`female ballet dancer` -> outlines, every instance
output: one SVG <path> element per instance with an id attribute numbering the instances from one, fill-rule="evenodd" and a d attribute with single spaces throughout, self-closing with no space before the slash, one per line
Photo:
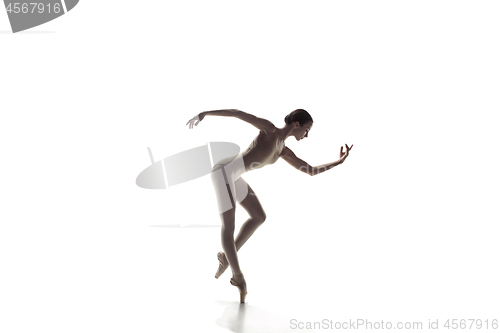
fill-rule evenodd
<path id="1" fill-rule="evenodd" d="M 280 157 L 297 169 L 312 176 L 328 170 L 344 162 L 353 146 L 345 145 L 347 151 L 343 152 L 343 145 L 340 150 L 340 160 L 314 167 L 297 157 L 289 148 L 284 145 L 284 141 L 291 136 L 295 137 L 298 142 L 307 136 L 313 124 L 312 118 L 308 112 L 302 109 L 297 109 L 285 117 L 285 127 L 277 128 L 270 121 L 236 109 L 219 110 L 201 112 L 186 124 L 191 129 L 207 116 L 224 116 L 235 117 L 251 124 L 260 130 L 259 134 L 245 151 L 237 155 L 220 161 L 212 168 L 211 178 L 216 193 L 220 217 L 222 222 L 221 235 L 222 247 L 224 251 L 217 254 L 219 266 L 215 275 L 217 279 L 230 265 L 233 273 L 230 283 L 239 289 L 241 303 L 244 303 L 247 292 L 246 281 L 239 265 L 237 252 L 255 231 L 266 219 L 266 215 L 256 195 L 252 189 L 241 176 L 245 172 L 272 164 Z M 234 238 L 236 201 L 249 213 L 250 217 L 242 226 L 235 240 Z"/>

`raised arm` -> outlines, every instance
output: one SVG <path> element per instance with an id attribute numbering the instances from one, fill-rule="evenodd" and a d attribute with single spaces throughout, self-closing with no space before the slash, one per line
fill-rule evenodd
<path id="1" fill-rule="evenodd" d="M 188 124 L 191 122 L 190 128 L 192 128 L 194 121 L 192 120 L 199 120 L 193 125 L 197 125 L 205 116 L 219 116 L 234 117 L 244 121 L 267 133 L 271 133 L 275 130 L 275 126 L 269 121 L 265 119 L 257 117 L 251 114 L 235 109 L 224 109 L 222 110 L 206 111 L 202 112 L 197 116 L 188 122 Z"/>
<path id="2" fill-rule="evenodd" d="M 346 153 L 343 152 L 343 147 L 341 147 L 340 154 L 340 160 L 330 163 L 329 163 L 314 167 L 309 165 L 309 164 L 296 156 L 292 150 L 291 151 L 286 145 L 281 156 L 284 160 L 297 169 L 312 176 L 319 174 L 332 168 L 338 165 L 343 163 L 347 157 L 349 152 L 352 148 L 353 144 L 349 148 L 346 143 Z"/>

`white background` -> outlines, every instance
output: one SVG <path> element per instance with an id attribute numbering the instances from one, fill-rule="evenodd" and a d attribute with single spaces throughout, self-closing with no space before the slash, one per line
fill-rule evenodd
<path id="1" fill-rule="evenodd" d="M 342 321 L 365 319 L 374 322 L 423 321 L 439 319 L 441 329 L 446 319 L 499 319 L 499 189 L 498 123 L 500 76 L 500 5 L 493 1 L 313 1 L 112 2 L 83 0 L 65 16 L 22 33 L 12 34 L 6 12 L 0 10 L 0 107 L 1 171 L 0 290 L 0 332 L 255 332 L 295 332 L 289 321 Z M 341 144 L 355 144 L 346 163 L 312 178 L 281 161 L 243 176 L 256 192 L 268 218 L 238 254 L 248 287 L 247 305 L 240 309 L 237 289 L 229 284 L 230 270 L 217 281 L 213 276 L 217 268 L 216 252 L 221 251 L 219 218 L 209 176 L 165 190 L 145 190 L 135 185 L 136 176 L 150 164 L 147 146 L 157 159 L 213 141 L 229 141 L 246 148 L 259 131 L 236 118 L 208 117 L 191 131 L 184 124 L 202 110 L 236 108 L 270 120 L 280 128 L 286 115 L 294 109 L 305 108 L 315 121 L 308 138 L 298 142 L 291 136 L 285 144 L 312 166 L 337 161 Z M 240 205 L 237 209 L 237 230 L 248 217 Z M 198 228 L 172 227 L 179 224 L 206 226 Z"/>

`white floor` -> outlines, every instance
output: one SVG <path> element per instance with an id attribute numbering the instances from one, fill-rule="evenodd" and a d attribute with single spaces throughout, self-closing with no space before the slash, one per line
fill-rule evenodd
<path id="1" fill-rule="evenodd" d="M 247 280 L 248 289 L 247 302 L 240 305 L 238 290 L 229 283 L 230 270 L 218 279 L 213 278 L 218 265 L 216 254 L 220 249 L 220 227 L 215 223 L 181 225 L 146 216 L 142 219 L 132 214 L 127 218 L 120 213 L 94 219 L 73 217 L 71 223 L 64 222 L 63 216 L 57 214 L 56 221 L 25 225 L 21 223 L 5 224 L 2 239 L 2 297 L 0 302 L 3 319 L 0 325 L 3 332 L 33 332 L 42 330 L 56 332 L 313 332 L 334 330 L 329 325 L 308 329 L 307 323 L 319 322 L 323 325 L 364 320 L 374 323 L 421 322 L 425 329 L 429 321 L 439 319 L 441 325 L 449 318 L 495 319 L 498 313 L 494 301 L 499 293 L 497 281 L 498 273 L 493 261 L 495 243 L 485 241 L 495 236 L 481 236 L 483 243 L 475 243 L 473 249 L 460 241 L 464 236 L 474 240 L 478 233 L 463 229 L 456 240 L 448 239 L 444 249 L 441 241 L 445 235 L 427 236 L 411 228 L 410 218 L 402 222 L 406 227 L 392 228 L 392 234 L 387 235 L 388 224 L 380 220 L 358 222 L 348 218 L 323 218 L 321 213 L 307 220 L 308 225 L 304 227 L 305 213 L 288 214 L 270 210 L 268 219 L 239 252 L 240 263 Z M 191 212 L 193 220 L 198 220 L 203 214 L 200 210 Z M 236 228 L 244 221 L 245 214 L 240 212 Z M 91 202 L 97 208 L 98 201 Z"/>

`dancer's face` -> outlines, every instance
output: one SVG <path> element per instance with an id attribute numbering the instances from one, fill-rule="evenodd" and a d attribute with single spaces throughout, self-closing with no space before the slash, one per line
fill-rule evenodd
<path id="1" fill-rule="evenodd" d="M 308 137 L 308 134 L 312 127 L 313 123 L 312 121 L 308 121 L 302 126 L 300 126 L 299 122 L 295 122 L 296 126 L 295 130 L 294 135 L 297 141 L 301 140 L 304 138 Z"/>

